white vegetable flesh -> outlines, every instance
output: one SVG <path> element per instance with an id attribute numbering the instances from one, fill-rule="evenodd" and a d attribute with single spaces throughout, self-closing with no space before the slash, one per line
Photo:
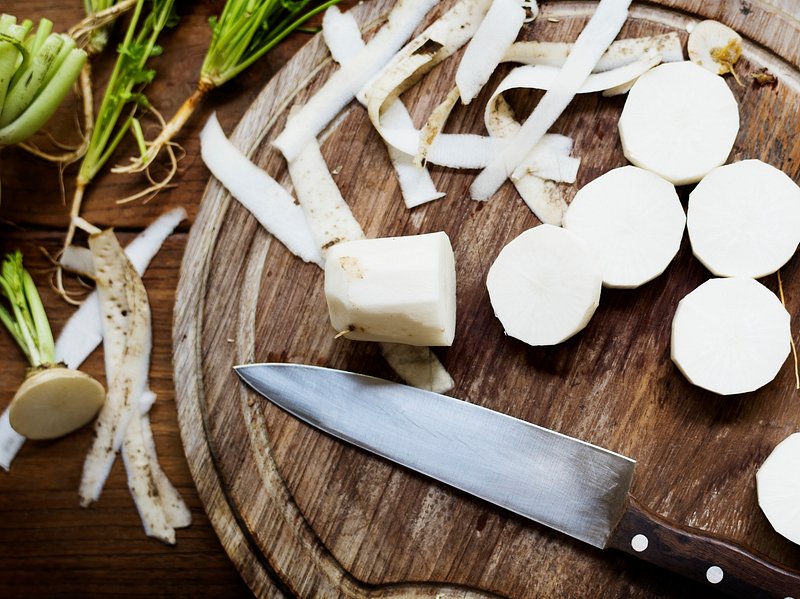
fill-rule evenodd
<path id="1" fill-rule="evenodd" d="M 475 199 L 484 200 L 493 195 L 509 175 L 513 173 L 525 157 L 542 138 L 570 103 L 622 27 L 627 17 L 630 0 L 601 0 L 589 22 L 579 36 L 551 88 L 545 94 L 520 129 L 509 141 L 498 156 L 476 177 L 470 188 L 471 196 Z M 524 176 L 522 171 L 517 177 Z"/>
<path id="2" fill-rule="evenodd" d="M 679 250 L 686 220 L 679 198 L 673 185 L 655 174 L 632 165 L 611 170 L 589 183 L 577 192 L 564 217 L 564 227 L 583 239 L 600 262 L 604 286 L 609 287 L 635 288 L 655 278 L 663 272 Z"/>
<path id="3" fill-rule="evenodd" d="M 62 252 L 59 262 L 63 268 L 72 272 L 82 275 L 93 277 L 94 268 L 91 251 L 84 247 L 72 245 L 68 245 Z"/>
<path id="4" fill-rule="evenodd" d="M 31 374 L 18 389 L 9 407 L 9 421 L 14 430 L 25 437 L 36 440 L 54 439 L 74 431 L 88 423 L 93 419 L 103 404 L 105 397 L 105 390 L 98 381 L 82 372 L 61 367 L 46 367 Z"/>
<path id="5" fill-rule="evenodd" d="M 599 304 L 602 282 L 600 267 L 586 244 L 577 236 L 565 229 L 549 225 L 541 225 L 524 232 L 504 247 L 490 268 L 486 283 L 493 309 L 508 335 L 534 346 L 553 345 L 568 339 L 586 326 Z"/>
<path id="6" fill-rule="evenodd" d="M 409 385 L 442 394 L 452 390 L 454 383 L 453 379 L 437 357 L 428 346 L 414 346 L 405 344 L 382 342 L 380 346 L 382 354 L 395 372 Z"/>
<path id="7" fill-rule="evenodd" d="M 68 368 L 77 369 L 102 341 L 102 320 L 96 290 L 83 301 L 78 309 L 67 322 L 55 342 L 55 353 L 56 361 L 66 364 Z M 139 274 L 143 274 L 150 262 L 166 239 L 180 222 L 186 218 L 186 212 L 182 207 L 167 212 L 155 220 L 126 247 L 125 252 Z M 16 432 L 9 424 L 9 408 L 7 407 L 0 416 L 0 467 L 8 470 L 12 461 L 24 443 L 25 437 Z M 145 413 L 150 406 L 142 408 Z M 89 268 L 93 271 L 93 265 Z"/>
<path id="8" fill-rule="evenodd" d="M 678 305 L 672 324 L 671 352 L 673 361 L 692 384 L 721 395 L 729 395 L 753 391 L 762 387 L 774 379 L 790 352 L 790 316 L 775 294 L 754 279 L 741 277 L 709 280 L 683 298 Z"/>
<path id="9" fill-rule="evenodd" d="M 202 159 L 211 172 L 222 184 L 257 220 L 291 252 L 307 262 L 322 264 L 321 254 L 309 229 L 302 210 L 284 188 L 264 171 L 254 164 L 235 147 L 225 135 L 214 112 L 210 117 L 200 134 Z"/>
<path id="10" fill-rule="evenodd" d="M 742 38 L 738 33 L 729 27 L 717 21 L 711 20 L 704 20 L 694 26 L 688 38 L 687 49 L 690 61 L 715 74 L 722 75 L 731 72 L 733 64 L 738 61 L 742 50 Z"/>
<path id="11" fill-rule="evenodd" d="M 475 98 L 488 80 L 517 36 L 525 19 L 525 11 L 517 0 L 494 0 L 491 6 L 465 50 L 455 75 L 455 81 L 463 103 L 468 104 Z"/>
<path id="12" fill-rule="evenodd" d="M 285 129 L 272 144 L 280 150 L 288 161 L 294 160 L 310 140 L 316 138 L 322 131 L 367 82 L 384 67 L 412 34 L 429 10 L 436 4 L 436 0 L 399 0 L 388 16 L 387 22 L 361 51 L 332 75 L 314 96 L 310 98 L 299 113 L 287 121 Z"/>
<path id="13" fill-rule="evenodd" d="M 682 185 L 697 182 L 710 171 L 726 161 L 731 151 L 739 129 L 738 103 L 724 80 L 689 61 L 660 65 L 641 76 L 631 88 L 619 121 L 619 131 L 625 156 L 634 165 L 652 171 L 676 185 Z"/>
<path id="14" fill-rule="evenodd" d="M 456 300 L 455 269 L 453 253 L 449 239 L 444 232 L 411 236 L 362 240 L 338 244 L 329 251 L 325 272 L 325 292 L 332 326 L 344 337 L 355 340 L 393 342 L 419 346 L 450 346 L 455 334 Z"/>
<path id="15" fill-rule="evenodd" d="M 794 433 L 778 444 L 767 459 L 756 473 L 757 493 L 759 505 L 775 531 L 796 544 L 800 544 L 800 475 L 800 433 Z"/>
<path id="16" fill-rule="evenodd" d="M 778 169 L 758 160 L 745 160 L 713 169 L 691 192 L 688 204 L 688 231 L 694 254 L 716 276 L 739 276 L 759 278 L 775 272 L 793 256 L 800 241 L 800 187 L 788 176 Z"/>
<path id="17" fill-rule="evenodd" d="M 412 156 L 398 150 L 387 143 L 386 145 L 390 159 L 397 176 L 404 202 L 407 208 L 412 208 L 443 197 L 444 193 L 437 191 L 429 173 L 426 168 L 416 164 Z M 350 12 L 341 13 L 335 5 L 327 10 L 323 19 L 323 36 L 334 59 L 341 64 L 353 59 L 353 56 L 365 46 L 357 24 Z M 387 108 L 382 116 L 383 122 L 387 127 L 402 129 L 414 129 L 413 121 L 402 101 L 398 99 Z"/>

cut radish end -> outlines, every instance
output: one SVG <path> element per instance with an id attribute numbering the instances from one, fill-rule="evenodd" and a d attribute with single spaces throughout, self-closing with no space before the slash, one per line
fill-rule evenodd
<path id="1" fill-rule="evenodd" d="M 689 61 L 661 64 L 641 76 L 631 88 L 619 121 L 619 130 L 625 156 L 635 165 L 654 172 L 676 185 L 680 185 L 697 182 L 712 169 L 723 164 L 730 153 L 739 129 L 739 118 L 737 102 L 724 80 Z"/>
<path id="2" fill-rule="evenodd" d="M 775 531 L 795 543 L 800 544 L 800 475 L 800 433 L 794 433 L 779 444 L 756 473 L 757 491 L 759 505 Z"/>
<path id="3" fill-rule="evenodd" d="M 99 382 L 83 372 L 60 367 L 50 367 L 32 374 L 19 388 L 10 405 L 9 420 L 13 429 L 28 438 L 36 440 L 54 439 L 74 431 L 91 421 L 100 409 L 105 399 L 105 390 Z"/>
<path id="4" fill-rule="evenodd" d="M 392 342 L 418 346 L 432 345 L 443 346 L 451 345 L 455 332 L 456 298 L 454 257 L 448 236 L 443 232 L 421 235 L 342 242 L 329 249 L 325 270 L 325 291 L 332 326 L 345 338 L 357 340 Z"/>
<path id="5" fill-rule="evenodd" d="M 601 264 L 603 284 L 608 287 L 635 288 L 651 280 L 663 272 L 679 250 L 686 219 L 674 186 L 654 173 L 632 166 L 611 170 L 583 187 L 576 195 L 565 215 L 564 226 L 581 237 Z"/>
<path id="6" fill-rule="evenodd" d="M 688 206 L 688 231 L 694 255 L 716 276 L 738 276 L 758 278 L 775 272 L 793 256 L 800 241 L 800 188 L 783 172 L 758 160 L 746 160 L 714 169 L 697 186 L 690 195 Z"/>
<path id="7" fill-rule="evenodd" d="M 569 338 L 584 328 L 591 318 L 599 304 L 602 282 L 600 268 L 587 245 L 570 231 L 550 225 L 541 225 L 524 232 L 504 247 L 490 269 L 487 278 L 487 286 L 492 306 L 507 334 L 534 346 L 557 344 Z"/>
<path id="8" fill-rule="evenodd" d="M 742 51 L 742 38 L 738 33 L 729 27 L 717 21 L 711 20 L 705 20 L 694 26 L 688 38 L 687 47 L 689 59 L 700 66 L 715 74 L 722 75 L 733 71 L 733 66 L 740 58 Z"/>
<path id="9" fill-rule="evenodd" d="M 729 395 L 753 391 L 765 385 L 774 379 L 790 352 L 790 316 L 775 294 L 753 278 L 710 279 L 680 301 L 672 323 L 671 355 L 674 362 L 692 384 L 722 395 Z"/>

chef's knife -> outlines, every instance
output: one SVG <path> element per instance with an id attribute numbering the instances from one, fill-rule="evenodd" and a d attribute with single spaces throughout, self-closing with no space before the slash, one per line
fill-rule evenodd
<path id="1" fill-rule="evenodd" d="M 765 597 L 800 599 L 800 573 L 771 564 L 765 557 L 697 530 L 675 525 L 646 510 L 629 494 L 635 462 L 625 456 L 465 401 L 360 374 L 312 366 L 291 364 L 254 364 L 235 367 L 239 376 L 257 392 L 298 418 L 338 438 L 597 547 L 620 550 L 729 594 L 749 598 Z"/>

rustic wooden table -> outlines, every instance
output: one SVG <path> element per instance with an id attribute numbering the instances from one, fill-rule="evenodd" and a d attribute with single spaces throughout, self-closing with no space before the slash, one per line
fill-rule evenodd
<path id="1" fill-rule="evenodd" d="M 159 397 L 150 415 L 161 464 L 192 510 L 193 526 L 177 533 L 178 544 L 172 548 L 145 536 L 128 490 L 122 465 L 116 464 L 99 502 L 87 510 L 78 506 L 77 488 L 92 429 L 88 428 L 54 442 L 27 442 L 7 474 L 0 471 L 0 597 L 215 596 L 249 596 L 249 590 L 229 560 L 205 514 L 188 469 L 179 433 L 173 386 L 171 329 L 178 274 L 188 234 L 209 176 L 200 159 L 197 132 L 215 109 L 225 130 L 230 131 L 268 80 L 308 39 L 308 34 L 296 33 L 282 43 L 269 56 L 224 89 L 211 94 L 179 138 L 185 151 L 176 185 L 148 203 L 116 204 L 116 200 L 140 189 L 144 182 L 140 177 L 103 173 L 89 191 L 82 214 L 97 226 L 114 226 L 123 241 L 131 238 L 158 215 L 171 208 L 183 205 L 190 217 L 167 242 L 144 277 L 153 312 L 154 350 L 150 375 L 152 388 Z M 3 150 L 0 160 L 2 199 L 0 206 L 0 254 L 20 247 L 39 287 L 56 333 L 74 310 L 47 288 L 52 272 L 40 248 L 53 252 L 59 248 L 68 219 L 56 167 L 14 148 Z M 209 35 L 207 19 L 221 9 L 224 0 L 207 0 L 203 2 L 179 2 L 181 25 L 163 36 L 164 56 L 154 62 L 159 74 L 149 91 L 150 99 L 166 116 L 172 113 L 192 90 Z M 6 0 L 1 11 L 36 20 L 43 15 L 54 21 L 56 30 L 65 30 L 82 17 L 82 2 L 57 3 L 50 0 Z M 4 407 L 22 378 L 27 364 L 7 334 L 0 333 L 0 355 L 9 356 L 0 370 L 0 407 Z M 55 137 L 62 140 L 74 139 L 74 125 L 67 109 L 51 125 Z M 96 88 L 102 88 L 114 60 L 107 54 L 95 60 Z M 643 585 L 658 585 L 665 575 L 644 565 L 638 578 Z M 85 364 L 85 369 L 103 381 L 102 355 L 98 350 Z M 796 15 L 800 10 L 796 0 L 770 0 L 779 9 Z M 115 158 L 120 163 L 133 152 L 132 144 L 125 142 Z M 70 198 L 75 167 L 65 172 L 66 198 Z"/>

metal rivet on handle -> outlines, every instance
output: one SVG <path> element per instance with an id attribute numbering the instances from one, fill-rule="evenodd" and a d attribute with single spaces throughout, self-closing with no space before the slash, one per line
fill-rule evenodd
<path id="1" fill-rule="evenodd" d="M 646 550 L 649 544 L 649 540 L 645 535 L 641 534 L 637 534 L 632 538 L 631 543 L 632 548 L 637 552 L 642 552 Z"/>
<path id="2" fill-rule="evenodd" d="M 716 566 L 711 566 L 707 571 L 706 576 L 708 581 L 712 584 L 717 584 L 722 581 L 724 575 L 723 571 L 720 567 Z"/>

